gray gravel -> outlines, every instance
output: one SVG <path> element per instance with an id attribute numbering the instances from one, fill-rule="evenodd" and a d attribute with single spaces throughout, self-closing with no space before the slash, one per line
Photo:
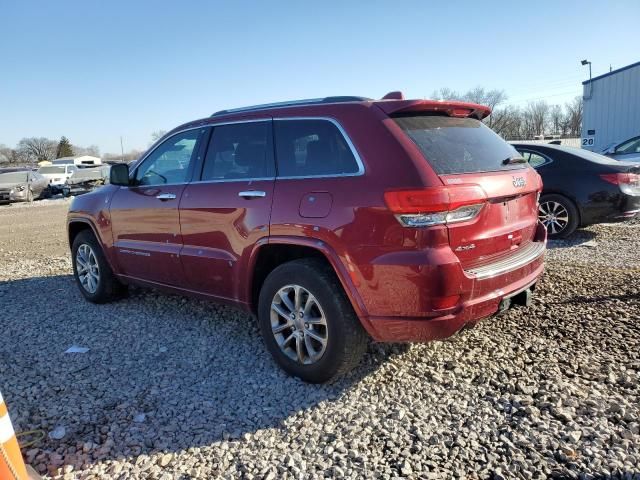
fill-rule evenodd
<path id="1" fill-rule="evenodd" d="M 591 227 L 569 242 L 553 242 L 545 277 L 530 309 L 512 310 L 450 340 L 423 345 L 372 345 L 361 367 L 333 386 L 311 386 L 284 375 L 273 363 L 263 347 L 255 323 L 243 313 L 203 302 L 135 288 L 127 300 L 99 307 L 83 301 L 72 280 L 64 236 L 64 199 L 21 207 L 0 207 L 0 298 L 3 331 L 0 341 L 0 385 L 18 431 L 42 429 L 48 437 L 24 451 L 27 461 L 48 477 L 69 479 L 350 478 L 640 478 L 640 279 L 640 229 L 627 224 Z M 88 347 L 88 353 L 62 353 L 72 346 Z"/>

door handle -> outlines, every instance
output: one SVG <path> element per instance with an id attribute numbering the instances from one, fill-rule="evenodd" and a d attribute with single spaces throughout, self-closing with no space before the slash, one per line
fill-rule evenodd
<path id="1" fill-rule="evenodd" d="M 261 198 L 266 196 L 266 192 L 264 191 L 250 190 L 252 191 L 242 191 L 238 193 L 238 196 L 242 197 L 246 199 L 255 198 Z"/>
<path id="2" fill-rule="evenodd" d="M 158 195 L 157 194 L 156 198 L 162 201 L 172 200 L 176 199 L 176 195 L 175 194 L 167 193 L 163 193 Z"/>

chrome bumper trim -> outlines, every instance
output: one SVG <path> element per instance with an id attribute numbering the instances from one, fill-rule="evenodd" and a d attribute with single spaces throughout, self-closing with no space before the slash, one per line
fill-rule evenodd
<path id="1" fill-rule="evenodd" d="M 517 250 L 513 255 L 490 264 L 477 267 L 465 271 L 465 273 L 479 279 L 490 278 L 519 268 L 535 260 L 545 253 L 546 246 L 544 242 L 531 242 L 530 244 Z"/>

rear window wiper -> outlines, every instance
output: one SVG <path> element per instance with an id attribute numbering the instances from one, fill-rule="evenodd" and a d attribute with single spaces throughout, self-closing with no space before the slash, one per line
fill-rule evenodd
<path id="1" fill-rule="evenodd" d="M 503 160 L 502 163 L 504 165 L 510 165 L 523 163 L 527 163 L 526 159 L 520 156 L 512 156 L 514 157 L 509 157 Z"/>

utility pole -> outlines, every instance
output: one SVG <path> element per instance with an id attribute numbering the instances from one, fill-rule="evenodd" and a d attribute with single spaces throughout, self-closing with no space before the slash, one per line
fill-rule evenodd
<path id="1" fill-rule="evenodd" d="M 121 160 L 124 164 L 124 156 L 123 141 L 122 136 L 120 136 L 121 150 Z"/>

